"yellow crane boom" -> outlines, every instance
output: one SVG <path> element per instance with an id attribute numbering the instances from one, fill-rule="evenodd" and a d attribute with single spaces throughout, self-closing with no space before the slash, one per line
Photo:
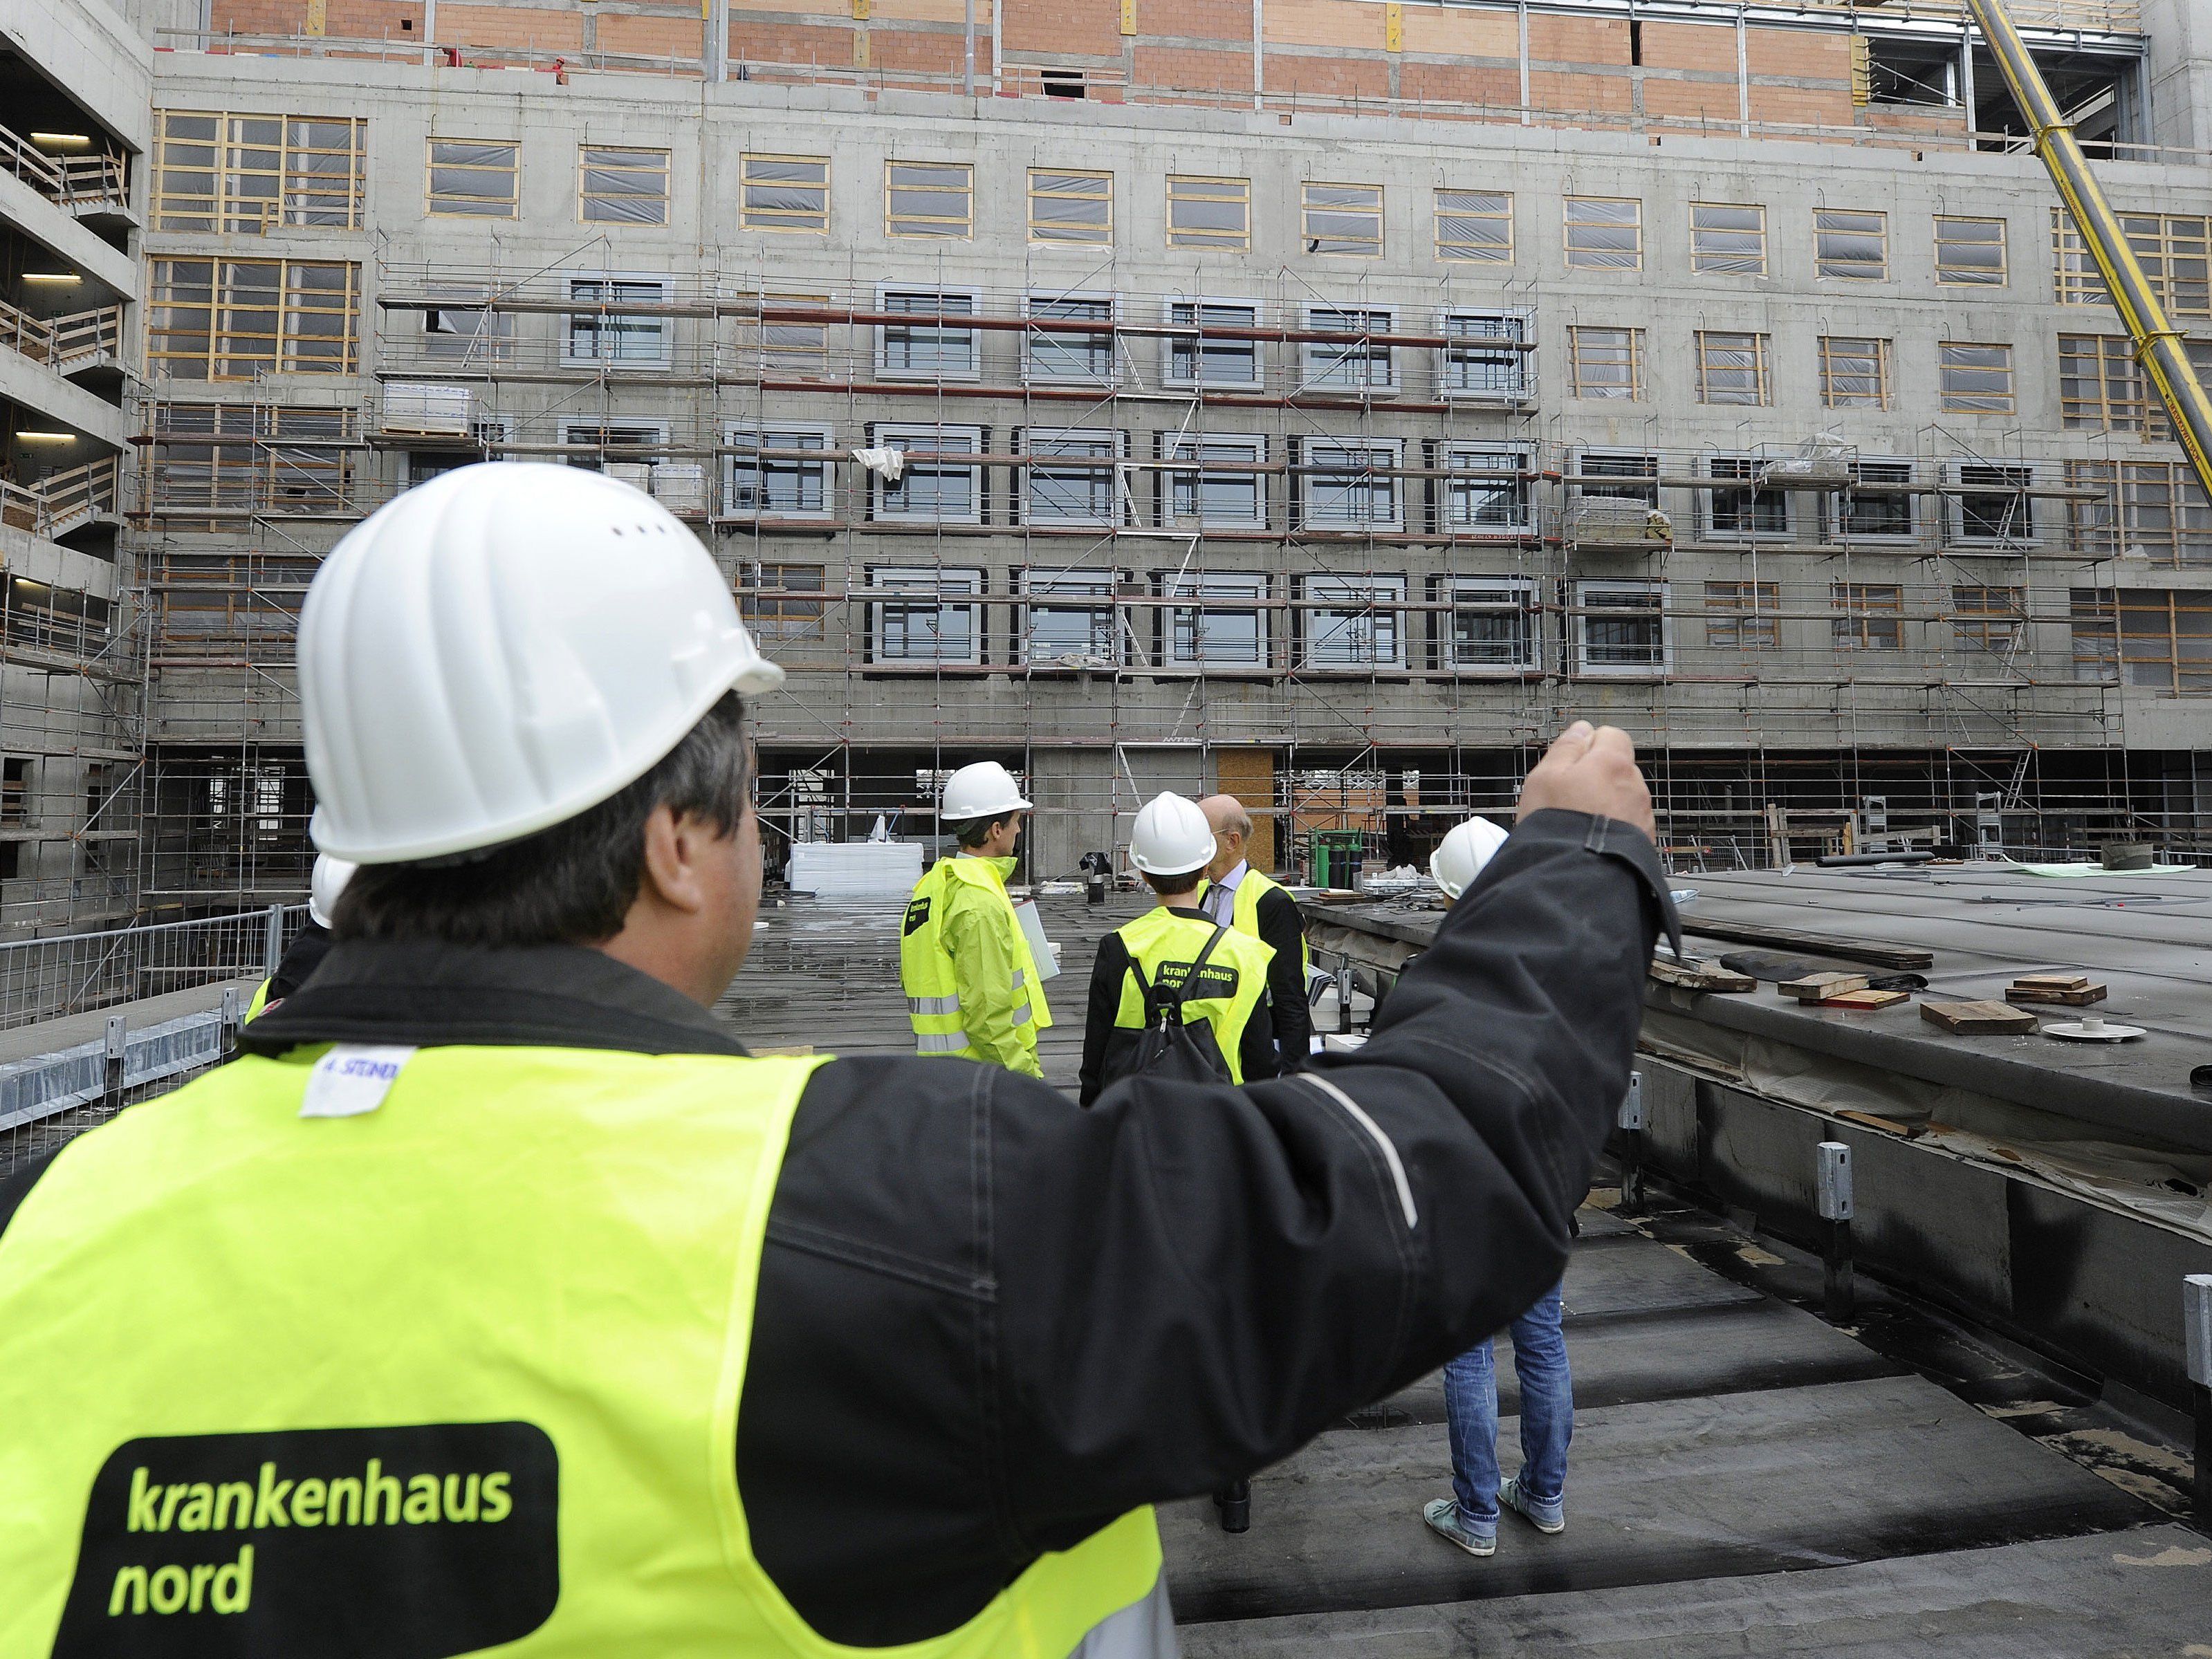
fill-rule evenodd
<path id="1" fill-rule="evenodd" d="M 2212 404 L 2185 354 L 2180 334 L 2171 325 L 2089 167 L 2078 143 L 2000 0 L 1965 0 L 1990 44 L 1993 56 L 2033 134 L 2034 145 L 2081 235 L 2092 252 L 2111 298 L 2134 343 L 2136 355 L 2158 391 L 2203 489 L 2212 499 Z"/>

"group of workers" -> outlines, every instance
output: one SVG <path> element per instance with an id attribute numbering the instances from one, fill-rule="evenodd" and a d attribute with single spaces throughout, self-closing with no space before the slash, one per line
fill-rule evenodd
<path id="1" fill-rule="evenodd" d="M 642 492 L 583 469 L 510 463 L 452 471 L 386 503 L 324 559 L 301 616 L 297 664 L 318 848 L 357 866 L 330 915 L 331 944 L 314 973 L 244 1027 L 235 1059 L 0 1176 L 0 1653 L 811 1655 L 896 1644 L 908 1659 L 1128 1659 L 1176 1652 L 1152 1504 L 1224 1489 L 1502 1327 L 1559 1282 L 1576 1207 L 1626 1080 L 1653 938 L 1671 921 L 1644 784 L 1624 734 L 1576 723 L 1528 773 L 1511 836 L 1400 981 L 1363 1048 L 1243 1083 L 1135 1074 L 1079 1109 L 1023 1069 L 942 1061 L 969 1043 L 957 976 L 910 983 L 928 1057 L 753 1056 L 710 1015 L 750 946 L 762 878 L 744 702 L 777 689 L 710 554 Z M 998 801 L 969 852 L 939 866 L 905 942 L 958 960 L 964 894 L 1008 853 Z M 1009 986 L 1008 1033 L 1041 1024 L 1044 1005 L 1025 942 L 1000 929 Z M 1269 902 L 1230 869 L 1230 918 Z"/>

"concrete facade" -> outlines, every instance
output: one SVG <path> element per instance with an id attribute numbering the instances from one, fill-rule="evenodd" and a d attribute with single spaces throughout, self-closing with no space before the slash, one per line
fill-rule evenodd
<path id="1" fill-rule="evenodd" d="M 0 455 L 0 928 L 88 927 L 135 914 L 143 634 L 131 626 L 129 551 L 119 544 L 121 459 L 137 428 L 125 394 L 138 371 L 140 270 L 136 240 L 143 204 L 143 156 L 150 123 L 153 51 L 137 26 L 97 0 L 0 3 L 0 426 L 5 435 Z"/>
<path id="2" fill-rule="evenodd" d="M 2184 849 L 2212 832 L 2203 636 L 2212 612 L 2212 519 L 2143 404 L 2116 319 L 2057 237 L 2054 196 L 2033 156 L 2005 149 L 1958 18 L 1560 0 L 1540 4 L 978 5 L 973 41 L 947 0 L 793 8 L 611 4 L 351 6 L 330 0 L 218 0 L 204 21 L 165 2 L 132 21 L 165 46 L 140 105 L 111 65 L 76 67 L 119 150 L 149 152 L 129 224 L 79 250 L 86 270 L 149 301 L 128 349 L 147 376 L 131 423 L 71 404 L 90 442 L 134 435 L 140 461 L 128 558 L 143 651 L 147 840 L 135 866 L 151 908 L 264 902 L 304 882 L 307 797 L 289 669 L 291 618 L 320 554 L 374 505 L 442 467 L 486 456 L 609 466 L 662 496 L 718 555 L 792 686 L 757 711 L 772 823 L 791 835 L 863 833 L 878 811 L 927 833 L 929 774 L 988 754 L 1027 769 L 1042 792 L 1036 872 L 1126 839 L 1129 813 L 1157 787 L 1232 787 L 1268 814 L 1286 868 L 1316 830 L 1364 829 L 1372 854 L 1402 861 L 1462 809 L 1502 805 L 1545 736 L 1577 714 L 1624 724 L 1651 753 L 1670 842 L 1686 862 L 1769 859 L 1892 824 L 2029 849 L 2141 833 Z M 2024 0 L 2014 11 L 2075 95 L 2115 76 L 2106 188 L 2170 261 L 2178 325 L 2212 346 L 2197 235 L 2212 217 L 2196 42 L 2172 0 Z M 222 129 L 278 156 L 198 185 L 198 134 Z M 863 447 L 958 456 L 895 489 L 850 459 Z M 1856 492 L 1766 473 L 1823 434 Z M 750 167 L 779 156 L 823 172 L 796 195 Z M 1194 382 L 1188 322 L 1212 329 Z"/>

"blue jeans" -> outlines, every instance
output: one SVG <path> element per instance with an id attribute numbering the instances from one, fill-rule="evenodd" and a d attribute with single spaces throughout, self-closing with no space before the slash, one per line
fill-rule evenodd
<path id="1" fill-rule="evenodd" d="M 1561 1287 L 1556 1285 L 1510 1325 L 1516 1370 L 1521 1390 L 1520 1431 L 1523 1462 L 1519 1478 L 1521 1489 L 1533 1506 L 1548 1515 L 1560 1513 L 1573 1416 L 1571 1379 L 1563 1333 Z M 1486 1340 L 1446 1364 L 1443 1375 L 1454 1474 L 1454 1491 L 1462 1520 L 1480 1532 L 1494 1532 L 1499 1515 L 1498 1413 L 1492 1340 Z"/>

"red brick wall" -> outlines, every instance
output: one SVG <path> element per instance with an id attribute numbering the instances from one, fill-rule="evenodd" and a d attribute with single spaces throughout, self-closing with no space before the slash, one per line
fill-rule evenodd
<path id="1" fill-rule="evenodd" d="M 1202 90 L 1249 90 L 1253 81 L 1253 62 L 1249 46 L 1242 52 L 1181 47 L 1158 47 L 1139 45 L 1135 51 L 1134 82 L 1140 86 Z"/>

